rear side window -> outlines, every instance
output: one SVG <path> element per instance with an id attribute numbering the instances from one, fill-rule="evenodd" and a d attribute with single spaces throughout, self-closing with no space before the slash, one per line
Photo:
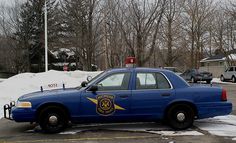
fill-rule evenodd
<path id="1" fill-rule="evenodd" d="M 137 90 L 144 89 L 170 89 L 171 87 L 167 79 L 160 73 L 137 73 L 136 80 L 136 88 Z"/>
<path id="2" fill-rule="evenodd" d="M 136 79 L 136 89 L 156 89 L 156 84 L 157 86 L 156 80 L 155 73 L 138 73 Z"/>
<path id="3" fill-rule="evenodd" d="M 156 73 L 157 84 L 157 88 L 160 89 L 167 89 L 171 88 L 170 84 L 169 83 L 165 77 L 161 74 L 160 73 Z"/>

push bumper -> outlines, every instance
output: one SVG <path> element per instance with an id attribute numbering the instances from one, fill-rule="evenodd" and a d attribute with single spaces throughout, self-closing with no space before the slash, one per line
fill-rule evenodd
<path id="1" fill-rule="evenodd" d="M 27 109 L 21 108 L 16 108 L 15 103 L 16 102 L 12 102 L 9 104 L 4 105 L 4 118 L 8 119 L 9 120 L 13 120 L 17 122 L 34 122 L 35 120 L 35 110 L 34 110 L 30 108 L 25 108 Z"/>
<path id="2" fill-rule="evenodd" d="M 3 108 L 4 108 L 4 118 L 8 119 L 9 120 L 13 120 L 11 110 L 12 112 L 12 108 L 15 107 L 15 102 L 13 101 L 14 102 L 10 102 L 10 104 L 5 104 Z"/>

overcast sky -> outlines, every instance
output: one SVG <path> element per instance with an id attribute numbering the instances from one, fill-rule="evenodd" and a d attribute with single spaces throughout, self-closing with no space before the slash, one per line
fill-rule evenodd
<path id="1" fill-rule="evenodd" d="M 0 3 L 4 3 L 10 5 L 16 0 L 0 0 Z M 19 0 L 17 1 L 22 1 L 22 2 L 26 0 Z"/>

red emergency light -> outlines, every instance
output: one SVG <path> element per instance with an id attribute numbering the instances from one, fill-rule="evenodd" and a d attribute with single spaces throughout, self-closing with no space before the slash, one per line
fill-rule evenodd
<path id="1" fill-rule="evenodd" d="M 127 67 L 135 67 L 136 63 L 136 58 L 134 57 L 127 57 L 125 61 L 126 68 Z"/>

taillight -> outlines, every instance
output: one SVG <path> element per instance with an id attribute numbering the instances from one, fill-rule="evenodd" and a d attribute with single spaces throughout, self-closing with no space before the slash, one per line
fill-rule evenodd
<path id="1" fill-rule="evenodd" d="M 227 101 L 227 94 L 225 89 L 222 89 L 221 100 L 223 101 Z"/>

